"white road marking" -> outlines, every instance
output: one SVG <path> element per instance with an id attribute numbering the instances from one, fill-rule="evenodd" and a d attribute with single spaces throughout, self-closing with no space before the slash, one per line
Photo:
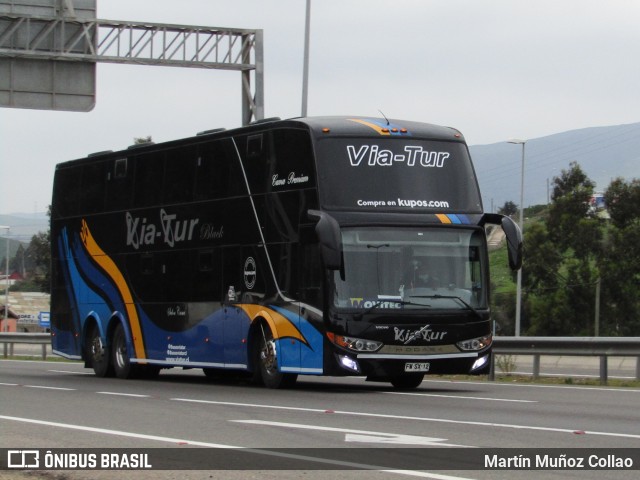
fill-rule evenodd
<path id="1" fill-rule="evenodd" d="M 97 394 L 109 395 L 118 396 L 132 397 L 141 398 L 150 398 L 150 395 L 140 394 L 126 393 L 118 392 L 98 391 Z"/>
<path id="2" fill-rule="evenodd" d="M 345 433 L 345 442 L 358 442 L 375 443 L 433 446 L 442 447 L 440 446 L 462 447 L 463 445 L 448 444 L 444 443 L 447 439 L 382 432 L 360 430 L 310 425 L 254 420 L 231 420 L 231 422 L 279 427 L 334 432 Z"/>
<path id="3" fill-rule="evenodd" d="M 22 386 L 27 388 L 44 389 L 52 390 L 69 391 L 74 391 L 77 390 L 73 388 L 55 387 L 50 386 L 32 385 L 22 385 Z"/>
<path id="4" fill-rule="evenodd" d="M 504 399 L 488 397 L 463 396 L 461 395 L 451 395 L 437 394 L 405 392 L 394 392 L 390 391 L 388 392 L 381 392 L 381 393 L 397 395 L 423 396 L 428 397 L 436 397 L 475 400 L 491 401 L 504 402 L 527 403 L 538 403 L 540 402 L 532 400 L 512 399 Z"/>
<path id="5" fill-rule="evenodd" d="M 33 419 L 0 415 L 0 419 L 67 429 L 119 436 L 177 444 L 185 444 L 202 447 L 215 448 L 237 449 L 241 448 L 245 451 L 253 453 L 257 453 L 276 457 L 287 458 L 320 463 L 343 466 L 365 470 L 373 470 L 410 476 L 440 480 L 469 480 L 465 478 L 432 473 L 406 470 L 391 470 L 371 465 L 305 456 L 252 448 L 246 449 L 242 447 L 189 440 L 185 439 L 151 435 L 107 429 Z"/>
<path id="6" fill-rule="evenodd" d="M 216 448 L 241 448 L 236 446 L 194 441 L 184 439 L 167 437 L 151 435 L 100 428 L 49 421 L 10 416 L 0 415 L 0 419 L 47 426 L 76 430 L 94 433 L 121 436 L 146 440 L 160 441 L 162 442 L 180 444 L 187 444 L 196 446 Z"/>
<path id="7" fill-rule="evenodd" d="M 534 384 L 509 383 L 493 382 L 465 381 L 441 380 L 435 380 L 425 379 L 424 383 L 443 383 L 461 385 L 476 385 L 497 387 L 526 388 L 552 388 L 568 390 L 572 389 L 587 392 L 602 391 L 622 393 L 640 393 L 640 389 L 629 388 L 627 387 L 622 388 L 608 387 L 586 386 L 556 385 Z"/>
<path id="8" fill-rule="evenodd" d="M 467 425 L 485 427 L 527 430 L 574 434 L 577 429 L 567 429 L 551 427 L 541 427 L 535 426 L 474 421 L 410 416 L 349 411 L 332 410 L 329 412 L 336 415 L 355 416 L 377 418 L 382 418 L 413 421 Z M 324 409 L 318 409 L 272 405 L 250 404 L 245 403 L 202 400 L 179 398 L 169 398 L 174 401 L 221 405 L 247 407 L 254 408 L 275 409 L 291 411 L 304 411 L 314 413 L 329 413 Z M 628 438 L 640 439 L 640 434 L 633 434 L 593 431 L 585 431 L 590 435 L 606 436 Z"/>
<path id="9" fill-rule="evenodd" d="M 58 370 L 50 369 L 49 372 L 58 373 L 70 374 L 79 375 L 94 375 L 94 372 L 71 371 L 67 370 Z"/>

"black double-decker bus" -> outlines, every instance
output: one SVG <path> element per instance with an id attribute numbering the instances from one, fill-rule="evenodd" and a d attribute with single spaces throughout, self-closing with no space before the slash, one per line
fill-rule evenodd
<path id="1" fill-rule="evenodd" d="M 210 376 L 229 370 L 247 375 L 273 389 L 294 384 L 298 375 L 362 376 L 406 389 L 418 386 L 426 373 L 486 374 L 492 346 L 486 223 L 502 224 L 508 241 L 511 268 L 520 268 L 522 235 L 510 218 L 484 213 L 476 178 L 465 140 L 457 130 L 423 123 L 359 117 L 320 117 L 265 121 L 235 129 L 204 132 L 191 138 L 93 155 L 56 166 L 52 207 L 52 342 L 56 354 L 82 360 L 100 376 L 115 375 L 122 378 L 155 374 L 164 367 L 201 368 Z"/>

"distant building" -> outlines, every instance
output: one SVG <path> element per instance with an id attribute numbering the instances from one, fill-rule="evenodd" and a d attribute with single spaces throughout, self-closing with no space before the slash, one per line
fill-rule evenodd
<path id="1" fill-rule="evenodd" d="M 590 207 L 595 210 L 602 210 L 606 209 L 605 201 L 604 199 L 604 195 L 605 194 L 597 192 L 599 193 L 595 193 L 591 196 L 590 203 Z"/>
<path id="2" fill-rule="evenodd" d="M 18 317 L 16 313 L 9 307 L 7 312 L 5 313 L 6 306 L 3 303 L 0 307 L 0 332 L 17 332 L 17 323 Z M 6 320 L 5 317 L 6 313 L 8 314 Z"/>
<path id="3" fill-rule="evenodd" d="M 9 275 L 9 280 L 13 283 L 24 280 L 24 276 L 18 272 L 16 271 Z"/>
<path id="4" fill-rule="evenodd" d="M 40 324 L 40 313 L 50 311 L 50 295 L 46 293 L 36 292 L 9 292 L 9 318 L 5 323 L 4 318 L 4 306 L 0 307 L 0 316 L 2 320 L 0 331 L 5 332 L 40 332 L 45 330 Z M 0 299 L 4 300 L 4 293 Z"/>
<path id="5" fill-rule="evenodd" d="M 607 210 L 605 201 L 604 194 L 600 192 L 596 192 L 591 196 L 589 204 L 589 209 L 590 213 L 594 214 L 599 217 L 604 218 L 610 218 Z"/>
<path id="6" fill-rule="evenodd" d="M 23 280 L 24 280 L 24 277 L 18 272 L 14 272 L 9 275 L 8 280 L 9 286 L 13 286 L 14 284 Z M 6 273 L 5 275 L 4 272 L 0 275 L 0 291 L 3 291 L 6 286 L 7 280 Z"/>

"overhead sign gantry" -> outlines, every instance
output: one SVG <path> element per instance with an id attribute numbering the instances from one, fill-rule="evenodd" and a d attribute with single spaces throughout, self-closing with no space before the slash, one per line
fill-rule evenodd
<path id="1" fill-rule="evenodd" d="M 263 30 L 256 30 L 96 19 L 96 0 L 0 0 L 0 106 L 56 110 L 89 111 L 95 104 L 95 66 L 97 62 L 233 70 L 241 72 L 242 112 L 243 124 L 264 118 Z"/>

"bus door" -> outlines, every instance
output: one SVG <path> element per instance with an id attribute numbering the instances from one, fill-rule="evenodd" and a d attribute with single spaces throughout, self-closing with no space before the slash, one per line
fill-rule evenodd
<path id="1" fill-rule="evenodd" d="M 235 247 L 224 248 L 223 257 L 223 287 L 224 297 L 223 302 L 224 317 L 222 326 L 223 356 L 225 365 L 229 366 L 234 365 L 243 366 L 248 364 L 247 346 L 246 342 L 250 321 L 250 313 L 243 307 L 243 293 L 244 287 L 242 266 L 244 262 L 242 249 Z"/>

